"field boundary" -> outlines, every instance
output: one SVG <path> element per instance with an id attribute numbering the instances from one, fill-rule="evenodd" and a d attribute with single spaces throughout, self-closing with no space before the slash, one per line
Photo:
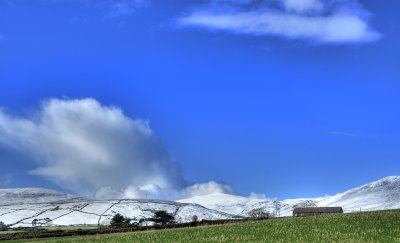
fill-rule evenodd
<path id="1" fill-rule="evenodd" d="M 293 219 L 297 219 L 290 216 L 285 217 L 269 218 L 260 218 L 256 219 L 252 218 L 235 219 L 219 220 L 203 220 L 196 222 L 172 224 L 168 225 L 139 226 L 134 226 L 127 228 L 120 228 L 118 229 L 105 226 L 99 226 L 99 228 L 93 229 L 85 229 L 63 230 L 50 230 L 42 228 L 21 228 L 18 230 L 25 230 L 25 231 L 13 233 L 4 234 L 0 235 L 0 241 L 9 240 L 16 240 L 40 238 L 60 237 L 79 236 L 84 236 L 108 234 L 119 233 L 138 232 L 160 230 L 171 229 L 188 228 L 192 228 L 204 226 L 231 224 L 251 222 L 266 221 L 282 220 Z M 364 211 L 362 212 L 356 212 L 341 214 L 339 215 L 359 214 L 372 213 Z M 317 215 L 315 216 L 307 216 L 310 217 L 324 217 L 327 215 Z M 377 211 L 371 211 L 376 212 L 392 211 L 394 210 L 381 210 Z M 336 214 L 329 214 L 332 215 L 338 215 Z M 304 217 L 298 217 L 299 219 Z"/>
<path id="2" fill-rule="evenodd" d="M 120 233 L 135 232 L 157 230 L 173 229 L 184 228 L 190 228 L 204 226 L 218 225 L 239 223 L 250 222 L 262 221 L 267 220 L 276 220 L 283 219 L 289 217 L 282 217 L 280 218 L 264 218 L 256 219 L 248 218 L 240 219 L 218 220 L 203 220 L 196 222 L 184 223 L 165 225 L 141 226 L 134 226 L 126 228 L 115 229 L 105 226 L 101 226 L 96 229 L 87 229 L 65 230 L 49 230 L 42 228 L 25 228 L 26 231 L 6 234 L 0 235 L 0 241 L 9 240 L 31 239 L 36 238 L 64 237 L 73 236 L 77 236 L 96 235 L 105 234 Z"/>

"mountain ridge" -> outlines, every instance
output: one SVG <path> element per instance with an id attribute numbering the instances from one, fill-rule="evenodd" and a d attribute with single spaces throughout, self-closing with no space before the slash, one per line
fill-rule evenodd
<path id="1" fill-rule="evenodd" d="M 85 198 L 72 195 L 50 189 L 40 188 L 7 188 L 3 189 L 0 189 L 0 205 L 15 204 L 23 204 L 28 202 L 31 203 L 46 203 L 67 202 L 73 202 L 85 200 L 90 200 Z"/>
<path id="2" fill-rule="evenodd" d="M 383 178 L 332 196 L 325 196 L 314 198 L 304 198 L 279 200 L 265 199 L 257 199 L 238 196 L 234 196 L 227 194 L 212 194 L 179 200 L 177 202 L 192 203 L 196 203 L 222 212 L 233 213 L 243 216 L 247 216 L 250 211 L 254 209 L 262 209 L 272 214 L 278 214 L 278 216 L 287 216 L 291 215 L 293 208 L 301 206 L 340 206 L 344 208 L 345 212 L 349 212 L 363 210 L 367 211 L 400 208 L 400 176 L 388 176 Z M 237 200 L 236 205 L 232 200 Z"/>
<path id="3" fill-rule="evenodd" d="M 400 208 L 400 176 L 390 176 L 346 191 L 332 196 L 326 196 L 314 198 L 306 198 L 279 200 L 252 198 L 229 194 L 217 193 L 174 201 L 139 199 L 93 200 L 75 196 L 49 189 L 33 188 L 0 189 L 0 220 L 12 227 L 25 226 L 31 226 L 32 220 L 37 219 L 41 225 L 80 225 L 84 224 L 97 225 L 107 225 L 117 212 L 136 221 L 142 218 L 150 218 L 156 210 L 165 210 L 173 214 L 178 222 L 190 222 L 195 214 L 199 220 L 205 219 L 210 220 L 248 217 L 253 210 L 262 210 L 276 216 L 290 216 L 294 208 L 305 206 L 342 206 L 345 212 L 382 210 Z"/>

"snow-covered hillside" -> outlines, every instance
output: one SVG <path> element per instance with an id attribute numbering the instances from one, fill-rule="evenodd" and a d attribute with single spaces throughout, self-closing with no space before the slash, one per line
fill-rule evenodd
<path id="1" fill-rule="evenodd" d="M 400 208 L 400 176 L 391 176 L 365 185 L 360 187 L 349 190 L 343 193 L 340 193 L 334 196 L 326 197 L 319 200 L 318 204 L 322 206 L 331 206 L 338 205 L 343 207 L 345 211 L 357 211 L 361 209 L 365 211 L 370 210 L 374 210 L 391 209 Z"/>
<path id="2" fill-rule="evenodd" d="M 151 218 L 155 210 L 165 210 L 173 214 L 178 222 L 190 222 L 193 216 L 197 215 L 199 220 L 204 219 L 210 220 L 221 219 L 230 219 L 239 216 L 248 216 L 253 209 L 261 209 L 277 216 L 290 216 L 294 208 L 305 206 L 342 206 L 346 212 L 391 209 L 400 208 L 400 177 L 387 177 L 380 180 L 336 195 L 317 198 L 291 199 L 280 201 L 244 197 L 219 193 L 185 199 L 176 202 L 153 200 L 115 200 L 95 201 L 77 197 L 46 189 L 0 189 L 0 220 L 13 227 L 22 226 L 31 226 L 33 220 L 37 220 L 38 224 L 61 225 L 78 225 L 87 224 L 91 225 L 108 224 L 113 216 L 118 213 L 137 221 L 143 218 Z"/>
<path id="3" fill-rule="evenodd" d="M 166 201 L 150 200 L 108 200 L 106 201 L 86 201 L 62 203 L 31 203 L 12 205 L 0 205 L 0 220 L 11 227 L 26 226 L 31 226 L 34 219 L 36 219 L 39 225 L 81 225 L 85 224 L 94 225 L 100 224 L 107 225 L 115 214 L 119 213 L 136 221 L 138 221 L 143 218 L 151 218 L 156 210 L 165 210 L 174 215 L 177 222 L 191 222 L 193 215 L 197 215 L 199 220 L 205 219 L 210 220 L 238 218 L 232 215 L 205 208 L 202 206 L 194 204 L 186 204 Z"/>
<path id="4" fill-rule="evenodd" d="M 278 207 L 280 207 L 279 211 L 279 215 L 283 216 L 290 215 L 293 209 L 293 207 L 280 201 L 265 199 L 250 198 L 239 196 L 220 193 L 218 193 L 203 196 L 199 196 L 181 200 L 177 202 L 188 203 L 195 203 L 211 209 L 214 209 L 223 212 L 242 216 L 246 217 L 249 216 L 249 212 L 255 209 L 263 209 L 263 211 L 268 212 L 272 214 L 276 212 Z M 301 199 L 291 201 L 292 204 L 296 204 L 302 202 L 302 199 Z"/>
<path id="5" fill-rule="evenodd" d="M 253 207 L 253 205 L 261 204 L 265 204 L 269 200 L 259 199 L 255 199 L 234 195 L 218 193 L 211 194 L 202 196 L 198 196 L 186 199 L 180 200 L 177 202 L 188 203 L 195 203 L 204 206 L 204 207 L 212 209 L 223 212 L 228 212 L 231 214 L 240 215 L 244 215 L 243 211 L 249 208 Z"/>
<path id="6" fill-rule="evenodd" d="M 310 206 L 339 206 L 343 207 L 345 212 L 379 210 L 400 208 L 400 176 L 391 176 L 365 185 L 336 195 L 317 198 L 289 199 L 281 201 L 277 201 L 265 199 L 256 199 L 230 195 L 226 194 L 214 194 L 179 200 L 179 202 L 186 203 L 196 203 L 205 207 L 227 213 L 244 216 L 248 216 L 249 212 L 254 209 L 263 209 L 263 210 L 279 216 L 290 216 L 295 207 Z"/>
<path id="7" fill-rule="evenodd" d="M 14 204 L 38 203 L 43 203 L 64 202 L 75 202 L 85 200 L 85 199 L 67 194 L 59 192 L 53 190 L 37 188 L 17 188 L 13 189 L 0 189 L 0 205 Z"/>

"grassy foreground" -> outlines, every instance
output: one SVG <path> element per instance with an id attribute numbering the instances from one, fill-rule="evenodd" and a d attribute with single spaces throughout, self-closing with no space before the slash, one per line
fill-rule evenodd
<path id="1" fill-rule="evenodd" d="M 187 243 L 192 242 L 400 242 L 400 210 L 393 210 L 389 211 L 370 212 L 339 215 L 327 215 L 304 218 L 289 218 L 250 222 L 192 228 L 162 230 L 130 233 L 123 233 L 92 236 L 39 239 L 28 240 L 29 243 L 33 241 L 48 242 L 183 242 Z M 27 242 L 22 240 L 14 242 Z"/>

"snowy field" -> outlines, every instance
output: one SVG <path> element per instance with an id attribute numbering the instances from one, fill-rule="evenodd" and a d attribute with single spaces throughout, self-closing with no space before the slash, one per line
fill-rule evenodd
<path id="1" fill-rule="evenodd" d="M 316 198 L 290 199 L 279 201 L 264 199 L 257 199 L 225 194 L 214 194 L 190 198 L 177 201 L 184 203 L 195 203 L 208 208 L 231 214 L 243 216 L 247 216 L 251 210 L 261 208 L 270 213 L 277 216 L 291 216 L 294 208 L 299 207 L 307 207 L 314 206 L 325 207 L 342 206 L 345 212 L 368 211 L 391 209 L 396 209 L 400 208 L 400 176 L 391 176 L 348 191 L 331 196 Z"/>
<path id="2" fill-rule="evenodd" d="M 32 226 L 33 220 L 37 219 L 37 225 L 44 226 L 90 225 L 108 225 L 111 219 L 115 214 L 119 213 L 136 221 L 138 221 L 143 218 L 151 218 L 156 210 L 165 210 L 174 215 L 176 222 L 190 222 L 195 214 L 199 220 L 205 219 L 210 220 L 235 218 L 235 216 L 205 208 L 199 205 L 178 203 L 163 201 L 141 200 L 111 200 L 109 201 L 87 201 L 67 203 L 45 203 L 6 205 L 0 206 L 0 220 L 11 227 Z"/>
<path id="3" fill-rule="evenodd" d="M 152 217 L 156 210 L 165 210 L 174 215 L 177 222 L 190 222 L 195 214 L 199 220 L 205 220 L 230 219 L 240 217 L 247 217 L 252 210 L 260 209 L 276 216 L 290 216 L 294 208 L 306 206 L 342 206 L 345 212 L 364 211 L 369 211 L 400 208 L 400 177 L 388 177 L 381 180 L 331 196 L 317 198 L 289 199 L 281 201 L 249 198 L 234 195 L 222 194 L 213 194 L 180 200 L 176 202 L 155 200 L 110 200 L 100 201 L 90 200 L 46 189 L 0 189 L 0 220 L 11 227 L 32 226 L 32 222 L 36 219 L 37 225 L 48 226 L 89 225 L 107 225 L 115 214 L 119 213 L 136 221 Z"/>

